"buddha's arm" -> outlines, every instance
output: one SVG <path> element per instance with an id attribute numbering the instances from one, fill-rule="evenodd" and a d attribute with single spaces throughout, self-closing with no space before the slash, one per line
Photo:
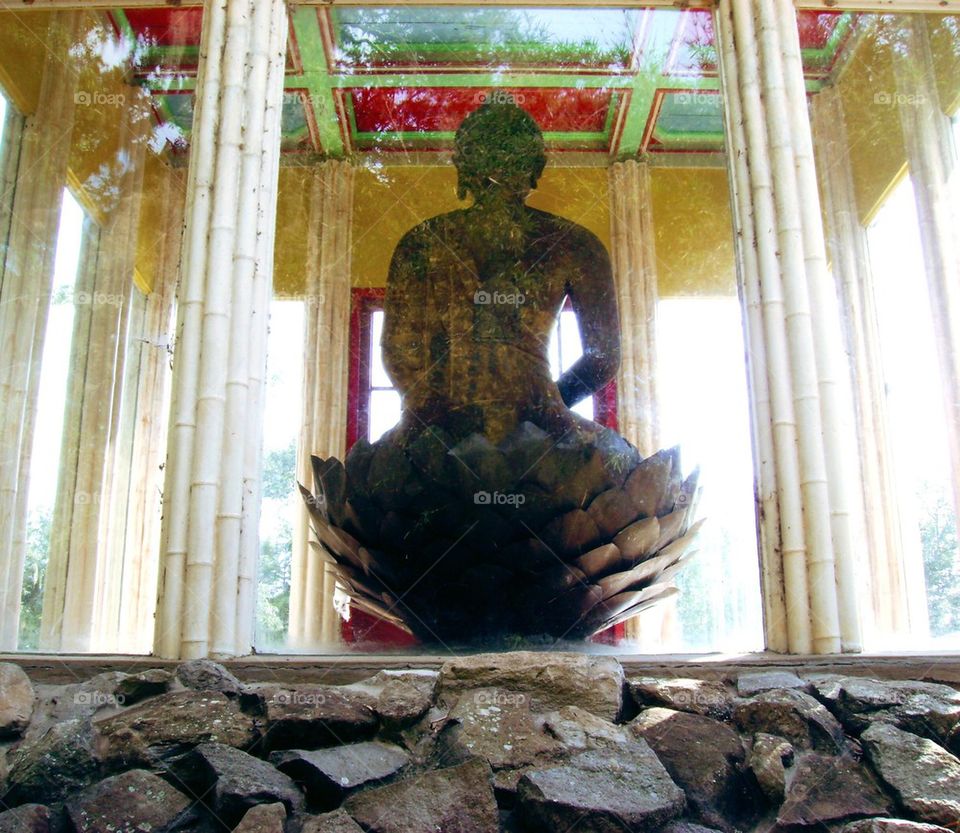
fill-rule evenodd
<path id="1" fill-rule="evenodd" d="M 609 257 L 603 245 L 592 234 L 577 242 L 577 267 L 568 284 L 567 291 L 578 320 L 584 354 L 573 366 L 563 373 L 557 384 L 564 403 L 569 407 L 604 387 L 616 373 L 620 363 L 620 335 L 616 293 Z"/>
<path id="2" fill-rule="evenodd" d="M 409 238 L 404 238 L 394 252 L 389 271 L 384 308 L 384 327 L 381 344 L 384 367 L 395 386 L 403 396 L 421 380 L 426 368 L 424 364 L 423 329 L 424 290 L 422 277 L 417 273 L 416 264 L 417 259 L 415 247 L 410 244 Z"/>

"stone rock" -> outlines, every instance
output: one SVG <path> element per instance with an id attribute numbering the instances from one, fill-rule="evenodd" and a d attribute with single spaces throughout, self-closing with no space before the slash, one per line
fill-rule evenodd
<path id="1" fill-rule="evenodd" d="M 651 706 L 659 706 L 702 715 L 720 720 L 728 719 L 732 709 L 732 697 L 724 682 L 684 678 L 663 679 L 659 678 L 640 677 L 627 680 L 629 691 L 636 705 L 640 708 Z"/>
<path id="2" fill-rule="evenodd" d="M 403 749 L 393 745 L 375 741 L 369 741 L 345 746 L 319 750 L 293 750 L 271 753 L 270 760 L 280 770 L 304 787 L 308 800 L 316 809 L 329 810 L 338 807 L 346 795 L 362 787 L 379 783 L 393 776 L 409 763 L 410 757 Z"/>
<path id="3" fill-rule="evenodd" d="M 429 670 L 398 671 L 394 670 L 383 670 L 367 680 L 343 687 L 345 691 L 355 692 L 369 698 L 370 705 L 380 719 L 382 728 L 391 733 L 406 729 L 424 716 L 434 702 L 440 673 Z"/>
<path id="4" fill-rule="evenodd" d="M 555 739 L 569 754 L 596 749 L 616 748 L 617 744 L 626 743 L 630 738 L 628 731 L 623 727 L 598 717 L 576 706 L 567 706 L 557 711 L 551 712 L 543 716 L 543 730 L 549 736 Z"/>
<path id="5" fill-rule="evenodd" d="M 194 815 L 194 802 L 161 778 L 148 771 L 136 769 L 107 778 L 68 800 L 65 805 L 67 813 L 77 833 L 117 833 L 121 831 L 149 831 L 159 833 L 181 829 Z"/>
<path id="6" fill-rule="evenodd" d="M 489 765 L 478 759 L 456 766 L 427 772 L 419 776 L 384 786 L 365 790 L 349 797 L 343 808 L 369 833 L 405 833 L 440 830 L 446 833 L 496 833 L 499 829 L 499 816 L 492 786 L 492 774 Z"/>
<path id="7" fill-rule="evenodd" d="M 753 744 L 748 759 L 748 764 L 755 776 L 761 791 L 774 806 L 778 806 L 784 801 L 786 782 L 786 767 L 792 765 L 794 758 L 794 750 L 792 745 L 782 738 L 764 733 L 757 733 L 754 737 Z"/>
<path id="8" fill-rule="evenodd" d="M 794 673 L 786 670 L 769 670 L 757 672 L 750 672 L 739 674 L 737 681 L 737 689 L 740 697 L 751 697 L 764 691 L 776 689 L 803 689 L 809 686 Z"/>
<path id="9" fill-rule="evenodd" d="M 934 825 L 893 818 L 872 818 L 851 822 L 845 825 L 840 829 L 839 833 L 949 833 L 946 828 Z"/>
<path id="10" fill-rule="evenodd" d="M 919 820 L 955 829 L 960 825 L 960 760 L 932 741 L 882 723 L 874 723 L 862 733 L 861 740 L 871 763 L 902 806 Z"/>
<path id="11" fill-rule="evenodd" d="M 729 819 L 740 819 L 747 816 L 756 804 L 755 797 L 748 788 L 742 773 L 745 755 L 742 743 L 736 732 L 728 726 L 705 716 L 655 707 L 643 711 L 630 725 L 631 732 L 648 743 L 673 779 L 685 792 L 694 818 L 720 830 L 732 830 Z"/>
<path id="12" fill-rule="evenodd" d="M 194 795 L 201 796 L 224 825 L 231 827 L 237 824 L 251 807 L 260 804 L 280 802 L 290 812 L 302 807 L 303 799 L 300 790 L 292 779 L 266 762 L 235 748 L 219 743 L 203 743 L 175 763 L 171 767 L 178 780 L 189 787 Z"/>
<path id="13" fill-rule="evenodd" d="M 525 694 L 493 688 L 464 692 L 448 716 L 449 720 L 437 740 L 445 761 L 461 762 L 472 757 L 480 757 L 488 761 L 493 770 L 514 769 L 558 757 L 563 752 L 563 746 L 556 740 L 548 736 L 535 723 L 531 713 L 529 697 Z"/>
<path id="14" fill-rule="evenodd" d="M 7 780 L 7 791 L 2 800 L 8 806 L 28 802 L 55 803 L 70 793 L 82 789 L 96 780 L 100 773 L 100 767 L 93 750 L 94 735 L 88 721 L 76 719 L 55 724 L 40 737 L 24 743 L 14 757 Z"/>
<path id="15" fill-rule="evenodd" d="M 776 820 L 780 826 L 822 826 L 832 822 L 887 814 L 892 810 L 888 801 L 863 767 L 847 756 L 834 757 L 811 753 L 801 757 L 795 767 L 795 774 Z"/>
<path id="16" fill-rule="evenodd" d="M 552 711 L 572 704 L 609 720 L 616 720 L 621 711 L 624 682 L 623 670 L 616 658 L 572 653 L 546 653 L 519 651 L 515 652 L 458 657 L 445 663 L 440 672 L 441 697 L 450 701 L 466 690 L 495 687 L 529 695 L 531 710 L 535 712 Z"/>
<path id="17" fill-rule="evenodd" d="M 185 688 L 201 691 L 216 691 L 231 695 L 237 695 L 243 692 L 245 687 L 233 674 L 222 665 L 208 659 L 194 659 L 180 664 L 176 670 L 176 677 Z"/>
<path id="18" fill-rule="evenodd" d="M 812 679 L 817 694 L 850 732 L 858 734 L 875 721 L 887 723 L 945 744 L 960 720 L 960 692 L 946 685 L 915 681 L 880 681 L 866 678 L 825 675 Z"/>
<path id="19" fill-rule="evenodd" d="M 173 682 L 174 678 L 172 673 L 163 669 L 150 669 L 126 676 L 116 687 L 116 695 L 122 704 L 129 706 L 146 698 L 164 693 L 169 690 Z"/>
<path id="20" fill-rule="evenodd" d="M 342 810 L 309 818 L 303 825 L 302 833 L 363 833 L 362 828 L 354 821 L 352 817 Z"/>
<path id="21" fill-rule="evenodd" d="M 371 737 L 376 731 L 379 721 L 367 695 L 336 687 L 301 686 L 294 689 L 275 690 L 265 698 L 264 706 L 267 724 L 266 741 L 270 749 L 311 748 L 344 744 Z"/>
<path id="22" fill-rule="evenodd" d="M 737 705 L 734 710 L 734 721 L 741 730 L 748 733 L 764 732 L 786 738 L 799 749 L 836 753 L 843 751 L 846 743 L 842 727 L 826 708 L 811 696 L 797 690 L 775 689 L 763 692 L 751 699 Z"/>
<path id="23" fill-rule="evenodd" d="M 0 666 L 0 737 L 20 736 L 30 723 L 36 698 L 33 686 L 25 673 L 17 664 L 2 662 Z"/>
<path id="24" fill-rule="evenodd" d="M 163 694 L 111 716 L 95 719 L 96 749 L 105 760 L 144 764 L 151 764 L 169 752 L 207 742 L 216 742 L 239 748 L 249 748 L 258 738 L 257 728 L 252 718 L 241 711 L 237 703 L 221 692 L 210 690 L 201 691 L 187 690 Z"/>
<path id="25" fill-rule="evenodd" d="M 19 807 L 0 813 L 0 833 L 50 833 L 54 822 L 54 816 L 49 807 L 38 804 L 25 804 Z"/>
<path id="26" fill-rule="evenodd" d="M 589 751 L 576 756 L 567 764 L 553 768 L 528 771 L 519 781 L 517 790 L 518 812 L 525 823 L 534 830 L 559 831 L 575 829 L 579 833 L 613 833 L 625 830 L 638 831 L 654 830 L 681 813 L 685 805 L 684 796 L 645 741 L 636 739 L 620 747 L 616 756 L 600 751 Z"/>
<path id="27" fill-rule="evenodd" d="M 259 804 L 252 807 L 245 813 L 241 821 L 234 829 L 233 833 L 284 833 L 284 828 L 287 815 L 285 806 L 280 802 L 268 804 Z"/>
<path id="28" fill-rule="evenodd" d="M 960 757 L 960 723 L 951 732 L 947 739 L 946 746 L 956 756 Z"/>

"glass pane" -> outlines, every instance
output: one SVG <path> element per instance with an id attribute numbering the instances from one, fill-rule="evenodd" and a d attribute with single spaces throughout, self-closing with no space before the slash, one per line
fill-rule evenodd
<path id="1" fill-rule="evenodd" d="M 387 431 L 392 428 L 399 422 L 401 414 L 401 398 L 399 393 L 393 390 L 372 390 L 370 396 L 370 420 L 368 437 L 371 442 L 375 442 Z"/>
<path id="2" fill-rule="evenodd" d="M 383 310 L 374 310 L 371 317 L 370 383 L 372 388 L 388 388 L 393 386 L 383 364 L 381 345 L 383 326 Z"/>
<path id="3" fill-rule="evenodd" d="M 96 9 L 0 9 L 0 167 L 5 181 L 0 197 L 0 332 L 6 358 L 0 377 L 0 429 L 6 443 L 0 466 L 0 516 L 10 520 L 0 537 L 0 564 L 13 578 L 4 589 L 0 635 L 3 650 L 144 653 L 151 650 L 159 559 L 161 506 L 170 388 L 170 355 L 200 26 L 202 8 L 142 7 L 127 10 L 102 6 Z"/>
<path id="4" fill-rule="evenodd" d="M 303 370 L 302 335 L 304 328 L 304 303 L 291 300 L 275 300 L 271 303 L 264 422 L 262 498 L 260 518 L 260 557 L 258 576 L 256 643 L 268 648 L 284 645 L 289 611 L 293 530 L 298 522 L 301 498 L 297 483 L 297 448 L 300 437 L 301 383 Z"/>
<path id="5" fill-rule="evenodd" d="M 960 96 L 960 31 L 957 16 L 935 14 L 885 15 L 841 11 L 801 13 L 798 19 L 804 55 L 821 55 L 807 77 L 829 256 L 845 327 L 861 488 L 856 493 L 860 539 L 858 574 L 864 576 L 859 599 L 866 647 L 873 650 L 960 648 L 960 560 L 956 534 L 960 440 L 960 392 L 954 360 L 960 333 L 952 313 L 960 280 L 955 237 L 960 215 L 956 168 L 956 119 Z"/>
<path id="6" fill-rule="evenodd" d="M 336 6 L 293 7 L 277 224 L 276 294 L 315 300 L 305 334 L 308 358 L 304 424 L 324 424 L 328 433 L 297 453 L 346 460 L 346 497 L 334 494 L 327 521 L 397 568 L 403 577 L 394 592 L 341 569 L 337 596 L 312 551 L 294 549 L 292 575 L 305 577 L 299 592 L 319 605 L 291 605 L 289 650 L 448 649 L 466 638 L 490 647 L 540 638 L 578 645 L 596 637 L 626 650 L 748 649 L 760 643 L 752 490 L 741 474 L 749 449 L 729 473 L 712 460 L 732 442 L 685 418 L 668 426 L 677 410 L 703 414 L 704 401 L 663 399 L 658 387 L 665 372 L 698 380 L 705 367 L 743 387 L 743 354 L 735 346 L 737 294 L 717 62 L 710 11 L 660 8 L 544 8 L 465 6 Z M 687 638 L 668 597 L 673 572 L 658 583 L 626 577 L 616 600 L 569 622 L 570 601 L 604 578 L 626 572 L 647 554 L 627 552 L 623 561 L 567 567 L 641 519 L 640 497 L 627 497 L 626 476 L 669 442 L 683 446 L 683 465 L 667 450 L 647 464 L 678 477 L 704 455 L 702 489 L 724 494 L 706 522 L 712 531 L 702 560 L 743 582 L 704 632 Z M 703 298 L 727 301 L 716 356 L 701 362 L 700 312 L 680 301 Z M 659 366 L 658 298 L 678 301 L 668 365 Z M 587 513 L 598 532 L 576 542 L 556 540 L 565 515 Z M 549 586 L 582 573 L 563 605 L 552 605 Z M 703 607 L 714 588 L 697 578 L 681 591 Z M 645 617 L 642 640 L 634 614 L 655 596 L 664 622 Z M 749 417 L 741 399 L 730 395 L 728 419 L 746 431 Z M 366 302 L 382 297 L 384 312 L 365 319 Z M 415 565 L 436 565 L 417 582 Z M 560 555 L 537 566 L 537 551 Z"/>

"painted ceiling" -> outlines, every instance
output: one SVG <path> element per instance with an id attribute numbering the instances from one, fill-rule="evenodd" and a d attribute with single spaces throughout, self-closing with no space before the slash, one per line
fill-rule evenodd
<path id="1" fill-rule="evenodd" d="M 722 119 L 712 18 L 709 11 L 663 9 L 526 9 L 495 7 L 356 7 L 302 6 L 291 13 L 285 85 L 282 146 L 285 153 L 342 156 L 360 152 L 401 153 L 450 150 L 455 129 L 465 115 L 490 97 L 510 97 L 537 119 L 550 150 L 593 152 L 621 158 L 639 154 L 716 154 L 722 150 Z M 116 33 L 136 44 L 136 80 L 150 91 L 156 118 L 175 151 L 187 147 L 192 119 L 202 8 L 169 6 L 109 12 Z M 856 14 L 835 12 L 799 12 L 798 21 L 807 88 L 814 90 L 840 66 L 856 28 Z"/>

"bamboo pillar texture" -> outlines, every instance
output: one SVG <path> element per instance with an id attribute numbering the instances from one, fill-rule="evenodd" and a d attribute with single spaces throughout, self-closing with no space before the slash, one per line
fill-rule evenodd
<path id="1" fill-rule="evenodd" d="M 871 615 L 873 633 L 880 639 L 926 630 L 926 605 L 922 593 L 910 592 L 911 576 L 923 576 L 919 550 L 915 541 L 909 552 L 901 531 L 901 521 L 894 477 L 894 463 L 890 447 L 877 318 L 874 302 L 873 280 L 867 251 L 865 230 L 860 222 L 849 158 L 844 113 L 838 88 L 831 86 L 820 90 L 812 99 L 812 119 L 832 266 L 839 289 L 855 406 L 865 532 L 869 565 L 866 581 L 870 588 L 870 605 L 863 610 Z"/>
<path id="2" fill-rule="evenodd" d="M 19 144 L 0 299 L 0 433 L 2 449 L 0 456 L 0 650 L 16 648 L 20 608 L 29 468 L 39 386 L 39 368 L 51 296 L 56 239 L 73 122 L 76 73 L 68 53 L 79 32 L 80 12 L 63 12 L 52 15 L 39 96 L 40 108 L 26 119 Z M 5 181 L 13 173 L 14 160 L 12 151 L 3 170 Z"/>
<path id="3" fill-rule="evenodd" d="M 645 162 L 628 160 L 613 164 L 609 170 L 612 263 L 616 283 L 621 337 L 621 363 L 617 378 L 617 409 L 619 431 L 647 457 L 660 448 L 656 376 L 656 309 L 658 296 L 655 243 L 649 168 Z M 641 650 L 656 650 L 676 636 L 676 601 L 669 600 L 625 622 L 625 636 Z"/>
<path id="4" fill-rule="evenodd" d="M 41 623 L 41 639 L 44 649 L 71 652 L 114 649 L 120 600 L 119 585 L 123 567 L 123 538 L 113 533 L 123 529 L 130 466 L 123 470 L 121 410 L 126 371 L 127 335 L 129 321 L 148 123 L 135 105 L 124 112 L 121 153 L 125 163 L 115 183 L 116 201 L 105 209 L 92 268 L 80 277 L 75 295 L 76 310 L 71 355 L 71 397 L 67 402 L 60 470 L 64 490 L 57 496 Z"/>
<path id="5" fill-rule="evenodd" d="M 259 475 L 248 464 L 260 447 L 260 415 L 248 412 L 254 388 L 263 375 L 266 324 L 265 289 L 271 286 L 273 212 L 265 209 L 275 203 L 278 165 L 281 86 L 277 81 L 277 64 L 285 58 L 286 9 L 280 0 L 255 4 L 249 0 L 218 0 L 205 6 L 196 110 L 187 187 L 187 220 L 183 244 L 173 385 L 174 402 L 169 432 L 155 651 L 164 656 L 188 658 L 249 652 L 253 611 L 256 531 L 250 527 L 258 515 L 249 505 L 257 500 Z"/>
<path id="6" fill-rule="evenodd" d="M 178 273 L 184 201 L 184 182 L 179 170 L 171 168 L 166 171 L 162 199 L 165 209 L 163 228 L 157 234 L 157 273 L 153 290 L 147 297 L 142 326 L 136 348 L 140 355 L 136 394 L 136 421 L 131 454 L 131 490 L 128 501 L 124 548 L 124 564 L 119 612 L 118 641 L 115 650 L 122 653 L 147 653 L 151 650 L 159 555 L 159 535 L 164 462 L 170 387 L 170 357 L 175 291 Z"/>
<path id="7" fill-rule="evenodd" d="M 777 528 L 761 513 L 763 536 L 763 580 L 768 647 L 777 651 L 828 653 L 860 649 L 859 618 L 853 583 L 854 565 L 848 479 L 842 445 L 847 417 L 839 360 L 842 356 L 840 330 L 829 279 L 794 10 L 788 0 L 720 0 L 718 16 L 732 178 L 750 366 L 758 481 L 758 508 L 763 512 L 775 500 Z"/>
<path id="8" fill-rule="evenodd" d="M 353 168 L 348 162 L 327 161 L 315 170 L 309 193 L 309 227 L 313 229 L 308 252 L 304 356 L 303 413 L 297 460 L 297 478 L 304 484 L 312 482 L 310 455 L 343 457 L 345 452 L 347 375 L 348 371 L 351 256 L 351 225 L 353 194 Z M 334 576 L 316 548 L 310 546 L 311 532 L 308 513 L 303 506 L 294 538 L 289 629 L 290 641 L 295 647 L 304 648 L 335 643 L 338 638 L 338 618 L 333 606 Z"/>
<path id="9" fill-rule="evenodd" d="M 926 276 L 941 376 L 956 514 L 960 518 L 960 250 L 957 245 L 956 232 L 960 219 L 957 202 L 950 192 L 949 177 L 956 164 L 955 153 L 951 140 L 949 120 L 941 107 L 928 33 L 928 23 L 921 14 L 896 17 L 896 29 L 901 42 L 893 50 L 895 75 L 898 95 L 900 120 L 915 197 Z"/>

